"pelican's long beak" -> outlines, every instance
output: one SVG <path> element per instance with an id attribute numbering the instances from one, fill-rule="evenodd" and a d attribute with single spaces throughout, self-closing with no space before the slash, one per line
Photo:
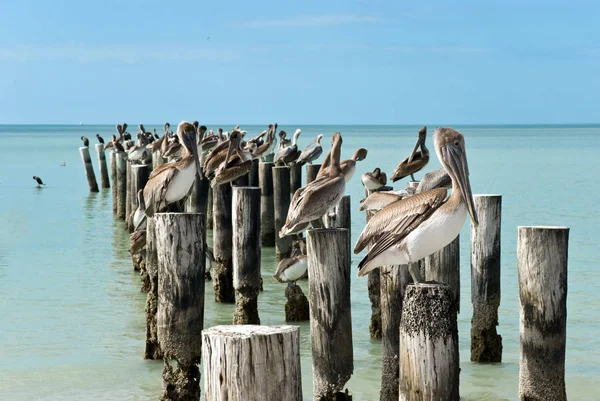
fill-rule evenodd
<path id="1" fill-rule="evenodd" d="M 446 162 L 451 169 L 455 176 L 461 191 L 471 218 L 472 223 L 476 228 L 478 225 L 478 217 L 475 210 L 473 197 L 469 179 L 469 172 L 466 154 L 464 151 L 460 152 L 451 145 L 447 145 L 442 151 L 444 154 Z"/>
<path id="2" fill-rule="evenodd" d="M 314 140 L 310 142 L 307 146 L 308 147 L 313 144 L 317 143 L 320 140 L 320 136 L 317 136 Z"/>
<path id="3" fill-rule="evenodd" d="M 419 135 L 419 137 L 416 142 L 415 146 L 409 157 L 408 162 L 409 163 L 411 163 L 416 153 L 420 146 L 423 140 Z"/>
<path id="4" fill-rule="evenodd" d="M 192 132 L 186 132 L 183 134 L 184 146 L 191 151 L 194 158 L 194 162 L 196 166 L 197 176 L 202 177 L 200 161 L 198 151 L 198 146 L 196 142 L 196 131 Z"/>

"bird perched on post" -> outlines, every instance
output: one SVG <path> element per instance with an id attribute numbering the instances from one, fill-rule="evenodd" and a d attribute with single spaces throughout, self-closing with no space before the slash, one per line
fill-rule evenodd
<path id="1" fill-rule="evenodd" d="M 89 142 L 88 138 L 84 137 L 86 136 L 81 136 L 81 140 L 83 141 L 84 147 L 89 147 Z"/>
<path id="2" fill-rule="evenodd" d="M 409 175 L 411 176 L 412 181 L 415 181 L 414 174 L 426 166 L 429 160 L 429 151 L 425 145 L 427 129 L 425 125 L 419 132 L 417 141 L 413 150 L 409 156 L 399 163 L 391 177 L 391 181 L 395 182 Z M 422 151 L 416 151 L 420 147 Z"/>
<path id="3" fill-rule="evenodd" d="M 101 137 L 99 133 L 97 133 L 96 136 L 100 144 L 104 144 L 105 143 L 103 138 Z"/>
<path id="4" fill-rule="evenodd" d="M 359 264 L 359 278 L 378 267 L 388 265 L 403 265 L 415 262 L 443 248 L 455 239 L 460 232 L 467 215 L 471 216 L 472 223 L 477 227 L 478 221 L 471 190 L 464 137 L 460 132 L 450 128 L 438 128 L 434 135 L 434 147 L 444 169 L 450 177 L 452 184 L 452 192 L 450 197 L 446 188 L 432 189 L 389 204 L 371 218 L 363 230 L 354 248 L 355 255 L 369 246 L 368 253 Z M 416 283 L 422 281 L 418 269 L 413 268 L 410 273 Z"/>
<path id="5" fill-rule="evenodd" d="M 38 184 L 37 187 L 39 188 L 43 185 L 45 185 L 41 179 L 41 178 L 37 176 L 33 176 L 33 178 L 37 183 Z"/>
<path id="6" fill-rule="evenodd" d="M 382 170 L 378 167 L 371 172 L 364 173 L 361 178 L 361 180 L 366 189 L 370 191 L 378 190 L 380 188 L 386 185 L 387 181 L 387 177 L 385 172 L 380 171 Z"/>
<path id="7" fill-rule="evenodd" d="M 312 162 L 320 157 L 323 151 L 322 147 L 320 142 L 323 136 L 324 135 L 320 134 L 308 145 L 307 145 L 298 158 L 296 162 L 301 165 L 303 165 L 307 163 L 312 164 Z"/>

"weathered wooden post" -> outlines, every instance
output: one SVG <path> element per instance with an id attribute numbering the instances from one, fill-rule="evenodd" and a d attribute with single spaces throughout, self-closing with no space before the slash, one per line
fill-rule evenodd
<path id="1" fill-rule="evenodd" d="M 112 190 L 111 188 L 112 196 L 112 206 L 113 214 L 116 215 L 118 208 L 118 201 L 117 190 L 118 186 L 117 179 L 117 152 L 111 149 L 110 153 L 110 175 L 111 173 L 110 179 L 112 183 Z"/>
<path id="2" fill-rule="evenodd" d="M 155 221 L 154 217 L 147 218 L 146 251 L 146 269 L 150 286 L 147 296 L 145 311 L 146 321 L 146 337 L 144 359 L 159 360 L 163 358 L 163 354 L 158 341 L 157 328 L 157 320 L 156 316 L 157 312 L 158 294 L 158 258 L 156 244 Z"/>
<path id="3" fill-rule="evenodd" d="M 520 353 L 519 396 L 521 400 L 545 400 L 562 401 L 567 399 L 564 374 L 566 341 L 568 243 L 569 227 L 518 227 L 518 238 L 517 249 L 520 310 Z"/>
<path id="4" fill-rule="evenodd" d="M 299 328 L 295 326 L 286 326 L 231 325 L 233 326 L 215 326 L 202 331 L 204 383 L 205 401 L 264 401 L 271 400 L 302 401 L 301 369 L 299 339 Z"/>
<path id="5" fill-rule="evenodd" d="M 479 221 L 479 227 L 471 226 L 471 297 L 473 308 L 473 316 L 471 322 L 471 362 L 502 362 L 502 337 L 497 334 L 498 312 L 501 296 L 500 288 L 501 268 L 501 250 L 500 245 L 501 223 L 501 195 L 474 195 L 474 205 Z"/>
<path id="6" fill-rule="evenodd" d="M 107 165 L 105 152 L 104 151 L 104 144 L 100 143 L 95 144 L 95 150 L 97 154 L 98 161 L 101 179 L 101 188 L 110 188 L 110 184 Z"/>
<path id="7" fill-rule="evenodd" d="M 289 167 L 290 171 L 290 199 L 298 189 L 302 187 L 302 166 L 296 163 L 292 163 Z"/>
<path id="8" fill-rule="evenodd" d="M 201 213 L 207 216 L 208 200 L 208 190 L 210 185 L 208 179 L 204 178 L 197 175 L 191 191 L 190 195 L 187 199 L 185 207 L 186 212 L 191 213 Z"/>
<path id="9" fill-rule="evenodd" d="M 233 214 L 233 285 L 237 293 L 236 308 L 232 324 L 260 324 L 257 306 L 261 275 L 260 266 L 261 258 L 260 235 L 260 187 L 235 187 L 233 191 L 233 200 L 232 204 Z"/>
<path id="10" fill-rule="evenodd" d="M 306 167 L 306 182 L 307 184 L 315 180 L 321 167 L 321 164 L 307 164 Z"/>
<path id="11" fill-rule="evenodd" d="M 125 221 L 126 215 L 126 203 L 127 181 L 127 154 L 123 152 L 118 152 L 116 158 L 117 156 L 117 199 L 118 197 L 117 212 L 118 218 Z"/>
<path id="12" fill-rule="evenodd" d="M 214 227 L 213 205 L 213 189 L 210 185 L 210 182 L 209 184 L 207 202 L 207 229 L 211 229 L 211 231 Z"/>
<path id="13" fill-rule="evenodd" d="M 380 307 L 381 327 L 382 349 L 382 373 L 381 378 L 380 401 L 387 401 L 391 400 L 395 401 L 399 399 L 399 388 L 400 326 L 402 315 L 404 295 L 408 284 L 412 283 L 412 279 L 410 274 L 408 265 L 380 266 Z M 418 262 L 410 266 L 418 269 Z M 419 183 L 414 183 L 415 188 Z"/>
<path id="14" fill-rule="evenodd" d="M 457 311 L 455 297 L 450 287 L 444 284 L 414 284 L 407 287 L 404 299 L 400 330 L 400 357 L 399 400 L 404 401 L 438 400 L 453 401 L 459 401 L 459 359 L 458 344 Z"/>
<path id="15" fill-rule="evenodd" d="M 152 152 L 152 163 L 153 169 L 166 162 L 166 159 L 161 156 L 161 152 L 160 149 L 158 149 Z"/>
<path id="16" fill-rule="evenodd" d="M 132 202 L 131 209 L 133 214 L 138 207 L 139 205 L 137 194 L 139 190 L 144 188 L 149 178 L 150 172 L 151 172 L 149 164 L 138 164 L 136 165 L 132 165 L 132 180 L 133 184 L 132 189 L 131 204 Z"/>
<path id="17" fill-rule="evenodd" d="M 324 223 L 327 228 L 344 228 L 351 229 L 351 202 L 350 195 L 344 195 L 331 214 L 324 216 Z"/>
<path id="18" fill-rule="evenodd" d="M 425 280 L 448 284 L 452 290 L 455 297 L 457 310 L 460 314 L 460 235 L 452 242 L 442 249 L 424 258 L 423 262 L 425 274 Z"/>
<path id="19" fill-rule="evenodd" d="M 132 171 L 132 165 L 130 161 L 126 161 L 126 197 L 125 228 L 128 232 L 132 232 L 132 212 L 135 210 L 132 210 L 132 198 L 136 197 L 136 194 L 132 191 L 134 191 L 134 183 Z"/>
<path id="20" fill-rule="evenodd" d="M 224 303 L 235 303 L 235 294 L 233 286 L 232 235 L 232 189 L 231 184 L 227 183 L 213 187 L 213 214 L 214 218 L 213 235 L 213 251 L 216 262 L 213 269 L 213 282 L 215 302 Z"/>
<path id="21" fill-rule="evenodd" d="M 407 265 L 396 265 L 394 266 L 384 266 L 380 268 L 380 296 L 381 318 L 382 356 L 382 371 L 381 380 L 380 401 L 396 401 L 399 397 L 399 368 L 400 344 L 399 331 L 403 307 L 403 300 L 407 285 L 412 281 Z"/>
<path id="22" fill-rule="evenodd" d="M 252 165 L 251 169 L 249 173 L 249 186 L 254 187 L 259 187 L 259 161 L 258 159 L 254 159 L 252 163 Z"/>
<path id="23" fill-rule="evenodd" d="M 81 159 L 83 163 L 87 179 L 90 192 L 99 192 L 98 185 L 95 176 L 91 159 L 89 152 L 89 148 L 84 146 L 79 148 Z"/>
<path id="24" fill-rule="evenodd" d="M 381 305 L 381 299 L 380 268 L 376 268 L 369 272 L 367 278 L 368 295 L 371 305 L 371 315 L 369 327 L 370 337 L 373 339 L 382 339 Z M 375 212 L 371 211 L 366 211 L 365 215 L 367 224 Z M 365 188 L 365 198 L 372 192 Z"/>
<path id="25" fill-rule="evenodd" d="M 350 400 L 351 396 L 342 392 L 346 383 L 353 373 L 353 358 L 350 289 L 350 262 L 348 244 L 349 231 L 345 229 L 319 229 L 307 231 L 307 243 L 310 305 L 310 319 L 313 365 L 313 391 L 315 400 Z"/>
<path id="26" fill-rule="evenodd" d="M 279 237 L 279 232 L 285 223 L 291 199 L 290 194 L 290 169 L 286 166 L 276 166 L 272 168 L 273 186 L 274 214 L 275 243 L 277 260 L 279 260 L 290 257 L 292 248 L 292 236 Z"/>
<path id="27" fill-rule="evenodd" d="M 158 304 L 157 319 L 158 339 L 165 356 L 163 375 L 163 399 L 176 400 L 198 400 L 200 396 L 200 374 L 198 366 L 200 362 L 202 347 L 202 335 L 204 312 L 205 231 L 204 216 L 200 214 L 174 213 L 156 213 L 155 218 L 156 242 L 158 258 Z M 175 373 L 166 358 L 175 359 L 178 367 Z"/>
<path id="28" fill-rule="evenodd" d="M 259 185 L 261 188 L 261 245 L 264 247 L 271 247 L 275 246 L 275 238 L 276 236 L 274 224 L 274 211 L 273 188 L 273 180 L 272 169 L 275 163 L 269 162 L 259 162 Z"/>

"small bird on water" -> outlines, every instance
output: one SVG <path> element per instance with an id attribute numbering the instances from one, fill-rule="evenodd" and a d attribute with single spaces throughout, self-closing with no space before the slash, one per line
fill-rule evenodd
<path id="1" fill-rule="evenodd" d="M 45 185 L 40 177 L 36 176 L 33 176 L 33 178 L 37 183 L 38 184 L 37 187 L 40 188 L 41 188 L 42 185 Z"/>

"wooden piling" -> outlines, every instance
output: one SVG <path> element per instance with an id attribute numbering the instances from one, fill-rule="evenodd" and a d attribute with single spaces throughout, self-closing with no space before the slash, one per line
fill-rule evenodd
<path id="1" fill-rule="evenodd" d="M 276 166 L 272 168 L 273 186 L 274 214 L 275 245 L 277 261 L 290 257 L 292 249 L 292 236 L 279 237 L 279 232 L 285 224 L 290 203 L 291 198 L 290 189 L 290 169 L 286 166 Z"/>
<path id="2" fill-rule="evenodd" d="M 324 217 L 324 223 L 327 228 L 345 228 L 350 230 L 351 226 L 351 202 L 350 195 L 344 195 L 340 201 L 335 207 L 334 210 L 325 216 Z"/>
<path id="3" fill-rule="evenodd" d="M 99 167 L 101 179 L 101 188 L 110 188 L 110 184 L 108 171 L 105 152 L 104 151 L 104 144 L 100 143 L 95 144 L 95 149 L 97 156 Z"/>
<path id="4" fill-rule="evenodd" d="M 112 183 L 112 187 L 111 191 L 112 195 L 112 206 L 113 214 L 117 215 L 118 205 L 118 201 L 117 190 L 118 186 L 117 179 L 117 152 L 111 149 L 110 154 L 110 178 Z"/>
<path id="5" fill-rule="evenodd" d="M 460 313 L 460 236 L 458 236 L 452 242 L 442 249 L 426 257 L 422 260 L 425 274 L 425 280 L 448 284 L 452 290 L 455 297 L 457 311 Z"/>
<path id="6" fill-rule="evenodd" d="M 132 185 L 131 208 L 133 214 L 135 212 L 139 205 L 137 194 L 139 190 L 144 188 L 149 178 L 150 172 L 151 172 L 149 164 L 139 164 L 137 165 L 132 165 L 132 179 L 133 185 Z"/>
<path id="7" fill-rule="evenodd" d="M 396 265 L 394 266 L 382 266 L 380 269 L 380 299 L 381 321 L 382 355 L 382 367 L 380 397 L 380 401 L 397 401 L 399 397 L 399 367 L 400 345 L 399 331 L 403 307 L 403 300 L 407 285 L 412 281 L 407 265 Z"/>
<path id="8" fill-rule="evenodd" d="M 412 279 L 410 274 L 408 265 L 394 265 L 392 266 L 383 266 L 379 268 L 380 274 L 380 307 L 382 350 L 382 367 L 380 397 L 380 401 L 397 401 L 399 398 L 399 375 L 400 339 L 399 332 L 402 315 L 404 295 L 408 284 L 412 283 Z M 411 264 L 411 267 L 418 269 L 419 262 Z M 409 183 L 408 185 L 416 188 L 419 183 Z"/>
<path id="9" fill-rule="evenodd" d="M 260 266 L 261 258 L 260 235 L 260 187 L 235 187 L 233 191 L 232 211 L 233 217 L 233 284 L 237 296 L 233 324 L 260 324 L 260 320 L 257 307 L 258 296 L 261 282 L 261 273 Z"/>
<path id="10" fill-rule="evenodd" d="M 273 170 L 274 163 L 270 162 L 259 162 L 259 185 L 261 188 L 261 245 L 264 247 L 271 247 L 275 246 L 275 240 L 277 233 L 275 232 L 274 219 L 273 181 L 272 168 Z"/>
<path id="11" fill-rule="evenodd" d="M 95 176 L 91 159 L 89 152 L 89 147 L 80 147 L 79 149 L 82 162 L 83 163 L 90 192 L 99 192 L 98 185 Z"/>
<path id="12" fill-rule="evenodd" d="M 200 362 L 202 347 L 202 334 L 204 314 L 204 276 L 206 256 L 205 251 L 205 218 L 202 214 L 180 213 L 156 213 L 155 217 L 156 243 L 158 259 L 158 304 L 157 319 L 158 339 L 165 356 L 163 375 L 163 392 L 162 399 L 183 400 L 200 399 L 200 374 L 198 366 Z M 167 359 L 175 359 L 177 363 L 177 371 L 173 371 Z"/>
<path id="13" fill-rule="evenodd" d="M 353 373 L 353 357 L 350 289 L 350 262 L 348 246 L 349 231 L 345 229 L 320 229 L 307 231 L 307 244 L 310 306 L 310 320 L 313 366 L 313 391 L 315 400 L 351 400 L 350 396 L 342 392 L 346 383 Z"/>
<path id="14" fill-rule="evenodd" d="M 207 204 L 207 229 L 211 229 L 211 231 L 214 227 L 213 205 L 213 190 L 209 183 L 208 191 Z"/>
<path id="15" fill-rule="evenodd" d="M 126 203 L 127 181 L 127 154 L 123 152 L 118 152 L 116 156 L 117 166 L 117 197 L 118 201 L 117 206 L 117 215 L 120 220 L 125 220 L 126 216 Z"/>
<path id="16" fill-rule="evenodd" d="M 501 249 L 500 245 L 501 223 L 501 195 L 474 195 L 474 205 L 479 221 L 479 227 L 471 226 L 471 299 L 473 307 L 473 316 L 471 322 L 471 362 L 502 362 L 502 337 L 497 334 L 498 312 L 501 296 Z"/>
<path id="17" fill-rule="evenodd" d="M 161 156 L 161 154 L 160 150 L 155 150 L 152 154 L 152 163 L 153 169 L 166 162 L 166 159 Z"/>
<path id="18" fill-rule="evenodd" d="M 565 376 L 565 353 L 566 343 L 568 246 L 569 228 L 563 227 L 518 227 L 517 256 L 520 308 L 520 353 L 519 396 L 521 400 L 546 400 L 561 401 L 566 400 Z"/>
<path id="19" fill-rule="evenodd" d="M 290 171 L 290 199 L 298 189 L 302 187 L 302 166 L 296 163 L 291 163 L 289 167 Z"/>
<path id="20" fill-rule="evenodd" d="M 163 358 L 163 353 L 158 342 L 157 323 L 158 285 L 158 259 L 156 243 L 155 224 L 155 217 L 147 217 L 146 250 L 146 271 L 148 275 L 148 279 L 150 286 L 147 296 L 145 311 L 146 319 L 146 335 L 144 359 L 159 360 Z"/>
<path id="21" fill-rule="evenodd" d="M 450 287 L 444 284 L 415 284 L 407 286 L 403 307 L 400 330 L 400 356 L 399 401 L 425 401 L 434 400 L 459 401 L 459 359 L 458 344 L 457 311 L 455 297 Z"/>
<path id="22" fill-rule="evenodd" d="M 125 223 L 126 221 L 125 228 L 130 234 L 133 230 L 132 217 L 132 212 L 135 210 L 132 210 L 132 197 L 136 197 L 136 194 L 132 191 L 134 191 L 134 186 L 131 162 L 127 161 L 126 164 L 126 200 Z"/>
<path id="23" fill-rule="evenodd" d="M 210 186 L 209 180 L 201 176 L 197 175 L 193 185 L 189 196 L 186 201 L 185 208 L 186 212 L 191 213 L 201 213 L 207 216 L 208 202 L 208 190 Z"/>
<path id="24" fill-rule="evenodd" d="M 213 215 L 214 219 L 213 234 L 213 250 L 216 262 L 213 269 L 213 282 L 215 302 L 224 303 L 235 303 L 235 295 L 233 284 L 232 235 L 232 189 L 231 184 L 227 183 L 213 187 Z"/>
<path id="25" fill-rule="evenodd" d="M 254 187 L 259 187 L 259 161 L 258 159 L 254 159 L 252 163 L 252 165 L 251 169 L 249 173 L 249 186 Z"/>
<path id="26" fill-rule="evenodd" d="M 307 164 L 306 167 L 306 182 L 307 184 L 315 180 L 321 167 L 321 164 Z"/>
<path id="27" fill-rule="evenodd" d="M 301 369 L 299 339 L 299 328 L 295 326 L 276 326 L 234 325 L 232 326 L 214 326 L 202 332 L 203 351 L 204 389 L 205 401 L 264 401 L 271 400 L 302 401 Z"/>

